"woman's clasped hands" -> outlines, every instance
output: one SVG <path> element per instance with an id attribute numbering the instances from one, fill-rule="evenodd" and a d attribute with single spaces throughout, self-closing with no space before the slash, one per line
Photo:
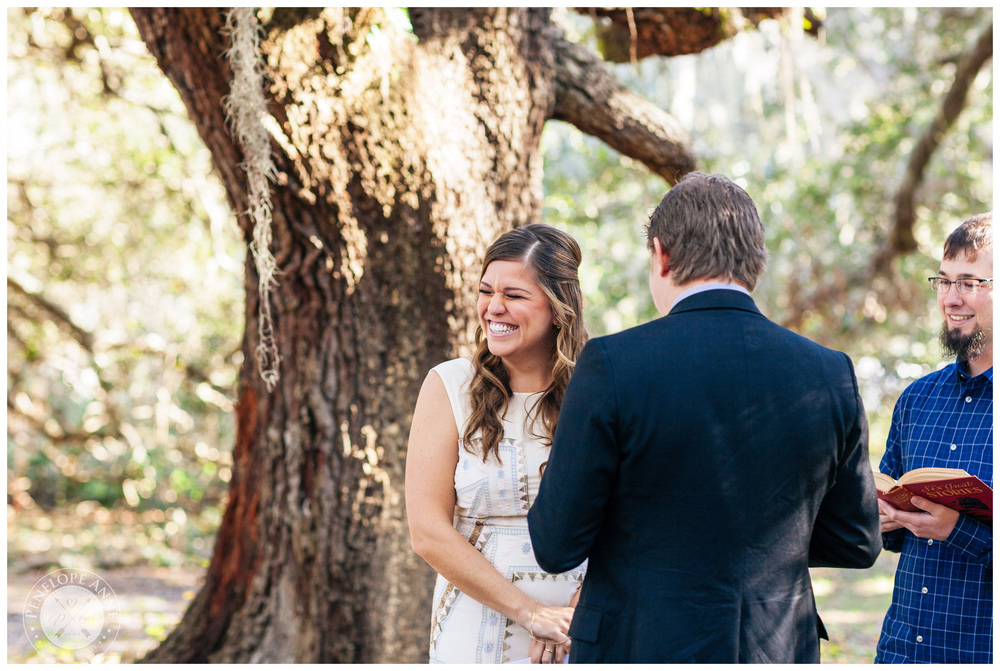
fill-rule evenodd
<path id="1" fill-rule="evenodd" d="M 533 608 L 530 622 L 527 628 L 532 639 L 529 649 L 531 663 L 551 663 L 561 664 L 569 653 L 571 642 L 568 633 L 574 610 L 571 606 L 562 607 L 544 606 L 536 603 Z"/>

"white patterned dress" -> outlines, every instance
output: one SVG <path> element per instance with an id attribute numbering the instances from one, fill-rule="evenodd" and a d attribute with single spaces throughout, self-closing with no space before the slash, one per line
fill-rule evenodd
<path id="1" fill-rule="evenodd" d="M 556 575 L 544 572 L 536 563 L 529 536 L 526 514 L 537 493 L 540 481 L 539 469 L 548 457 L 549 448 L 532 435 L 525 424 L 527 414 L 538 394 L 514 393 L 504 420 L 504 436 L 499 445 L 500 462 L 493 456 L 486 461 L 457 444 L 459 459 L 455 474 L 456 506 L 454 522 L 456 529 L 487 558 L 498 571 L 540 604 L 567 606 L 584 576 L 586 563 L 568 572 Z M 505 663 L 527 657 L 530 640 L 527 631 L 506 616 L 485 606 L 463 594 L 442 576 L 438 575 L 434 591 L 429 658 L 430 663 Z M 444 382 L 461 436 L 470 413 L 469 384 L 475 371 L 469 359 L 455 359 L 434 367 Z"/>

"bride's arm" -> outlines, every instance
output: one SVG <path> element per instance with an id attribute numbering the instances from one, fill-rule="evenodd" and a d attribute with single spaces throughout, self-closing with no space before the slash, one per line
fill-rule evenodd
<path id="1" fill-rule="evenodd" d="M 444 384 L 435 371 L 426 377 L 419 394 L 410 430 L 405 471 L 405 496 L 412 549 L 446 579 L 471 598 L 509 617 L 539 638 L 561 641 L 566 637 L 573 609 L 542 606 L 507 580 L 453 526 L 455 499 L 454 475 L 458 460 L 458 430 Z"/>

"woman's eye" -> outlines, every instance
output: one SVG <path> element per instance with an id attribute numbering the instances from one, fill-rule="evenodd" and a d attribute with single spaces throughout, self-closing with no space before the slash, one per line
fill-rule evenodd
<path id="1" fill-rule="evenodd" d="M 523 297 L 519 295 L 512 295 L 508 294 L 507 296 L 506 294 L 506 298 L 511 299 L 519 299 Z"/>
<path id="2" fill-rule="evenodd" d="M 492 294 L 493 293 L 489 291 L 484 289 L 480 289 L 479 291 L 480 295 L 482 295 L 487 296 Z"/>

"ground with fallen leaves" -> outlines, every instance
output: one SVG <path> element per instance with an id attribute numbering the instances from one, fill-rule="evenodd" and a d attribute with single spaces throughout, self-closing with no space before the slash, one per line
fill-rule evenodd
<path id="1" fill-rule="evenodd" d="M 19 511 L 8 505 L 7 568 L 7 662 L 12 663 L 45 663 L 49 661 L 32 647 L 24 628 L 25 602 L 35 584 L 49 572 L 60 568 L 80 568 L 95 572 L 114 590 L 120 613 L 120 627 L 114 642 L 96 662 L 135 662 L 158 645 L 175 626 L 203 581 L 211 544 L 211 531 L 203 520 L 185 520 L 185 524 L 168 526 L 169 521 L 128 512 L 112 513 L 103 509 L 86 508 L 63 512 Z M 821 644 L 822 663 L 871 663 L 882 620 L 890 600 L 897 555 L 883 552 L 871 570 L 812 569 L 818 609 L 831 638 Z"/>

